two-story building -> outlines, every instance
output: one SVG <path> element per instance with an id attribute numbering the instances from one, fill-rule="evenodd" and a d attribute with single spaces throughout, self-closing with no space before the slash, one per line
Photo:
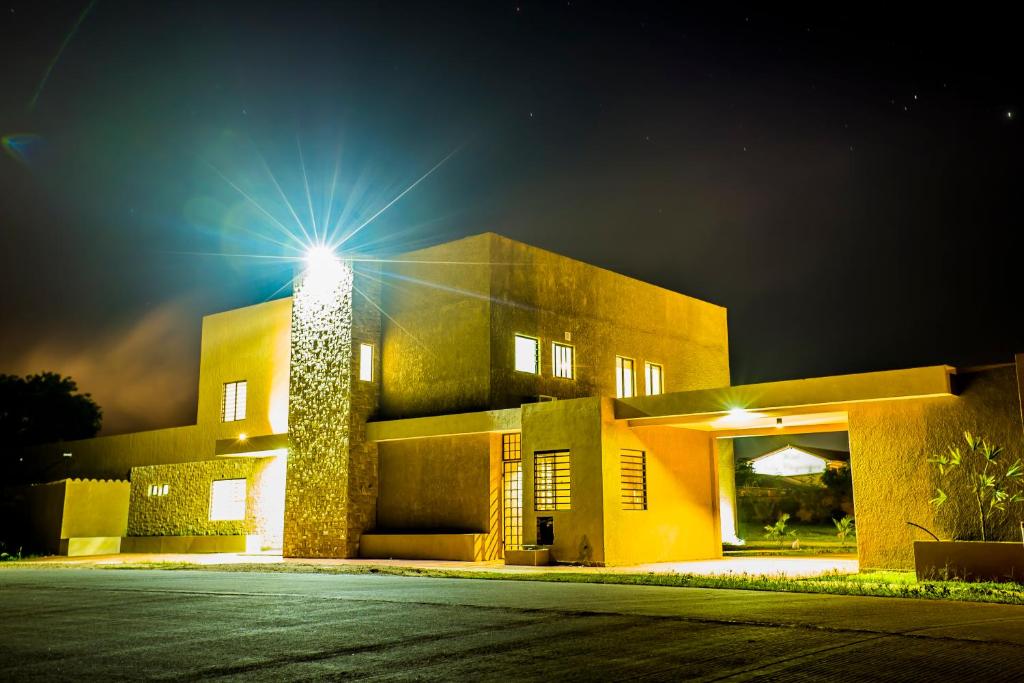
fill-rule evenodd
<path id="1" fill-rule="evenodd" d="M 60 444 L 37 452 L 66 476 L 131 480 L 122 552 L 281 549 L 286 556 L 498 559 L 507 547 L 544 544 L 558 561 L 617 565 L 720 557 L 722 537 L 736 534 L 732 439 L 764 434 L 849 431 L 862 567 L 903 567 L 912 563 L 910 522 L 943 524 L 928 502 L 934 485 L 925 459 L 969 427 L 1019 451 L 1023 441 L 1016 365 L 957 372 L 943 366 L 731 387 L 726 309 L 486 232 L 377 263 L 350 263 L 322 251 L 312 255 L 291 297 L 206 317 L 203 321 L 198 411 L 195 425 Z"/>

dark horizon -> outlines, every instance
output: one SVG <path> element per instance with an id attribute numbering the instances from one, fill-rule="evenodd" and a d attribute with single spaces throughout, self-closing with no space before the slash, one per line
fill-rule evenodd
<path id="1" fill-rule="evenodd" d="M 101 0 L 55 5 L 16 2 L 0 15 L 0 132 L 6 153 L 0 156 L 0 216 L 4 245 L 0 372 L 56 371 L 73 376 L 104 407 L 106 433 L 190 422 L 194 418 L 200 315 L 262 301 L 288 285 L 292 264 L 229 255 L 281 256 L 272 224 L 237 191 L 251 192 L 282 223 L 292 219 L 266 173 L 271 169 L 291 203 L 308 207 L 321 216 L 335 186 L 334 215 L 345 229 L 363 222 L 444 159 L 448 159 L 349 243 L 359 253 L 389 254 L 488 230 L 727 307 L 734 384 L 945 363 L 964 366 L 1008 362 L 1024 345 L 1017 266 L 1021 243 L 1017 205 L 1021 144 L 1015 22 L 997 13 L 949 16 L 904 11 L 831 13 L 825 10 L 683 9 L 668 4 L 516 3 L 421 6 L 318 3 L 132 4 Z"/>

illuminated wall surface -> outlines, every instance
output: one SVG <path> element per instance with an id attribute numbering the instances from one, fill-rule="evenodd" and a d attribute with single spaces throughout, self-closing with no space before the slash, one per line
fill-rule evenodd
<path id="1" fill-rule="evenodd" d="M 290 437 L 284 515 L 284 555 L 304 557 L 347 557 L 356 555 L 360 531 L 373 524 L 376 478 L 375 448 L 365 443 L 365 419 L 376 408 L 376 389 L 360 385 L 354 375 L 353 348 L 361 341 L 376 342 L 379 335 L 379 319 L 364 305 L 354 305 L 354 274 L 349 264 L 336 260 L 311 265 L 295 284 L 292 317 L 288 423 Z"/>

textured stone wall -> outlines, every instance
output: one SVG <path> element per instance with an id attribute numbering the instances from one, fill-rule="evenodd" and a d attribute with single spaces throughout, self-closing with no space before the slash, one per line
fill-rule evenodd
<path id="1" fill-rule="evenodd" d="M 235 535 L 260 533 L 260 525 L 257 519 L 263 490 L 258 484 L 259 475 L 273 459 L 235 458 L 220 459 L 177 464 L 137 467 L 132 470 L 127 536 Z M 211 521 L 209 517 L 212 482 L 218 479 L 246 479 L 246 519 L 234 521 Z M 165 496 L 148 496 L 150 484 L 169 485 L 169 493 Z"/>
<path id="2" fill-rule="evenodd" d="M 363 529 L 373 525 L 376 494 L 376 448 L 365 441 L 365 420 L 376 410 L 379 382 L 359 382 L 355 349 L 362 340 L 374 344 L 379 357 L 379 317 L 370 301 L 375 295 L 372 277 L 362 277 L 356 283 L 351 264 L 340 262 L 327 273 L 308 272 L 298 279 L 293 299 L 289 396 L 289 419 L 290 443 L 285 500 L 284 555 L 299 557 L 352 557 L 358 554 L 358 539 Z M 381 376 L 377 366 L 373 377 Z"/>

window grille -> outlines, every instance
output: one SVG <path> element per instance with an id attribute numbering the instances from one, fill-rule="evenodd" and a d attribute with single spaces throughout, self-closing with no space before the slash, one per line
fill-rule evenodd
<path id="1" fill-rule="evenodd" d="M 570 479 L 570 451 L 536 452 L 534 460 L 535 490 L 534 495 L 536 511 L 567 510 L 571 510 Z"/>
<path id="2" fill-rule="evenodd" d="M 223 385 L 221 418 L 223 422 L 231 422 L 245 419 L 247 399 L 247 381 L 242 380 L 240 381 L 228 382 Z"/>
<path id="3" fill-rule="evenodd" d="M 564 344 L 557 342 L 553 342 L 552 347 L 552 356 L 553 376 L 559 378 L 574 379 L 574 348 L 570 345 Z"/>
<path id="4" fill-rule="evenodd" d="M 642 451 L 632 450 L 622 450 L 620 454 L 621 461 L 621 479 L 622 509 L 627 510 L 647 510 L 646 454 Z"/>
<path id="5" fill-rule="evenodd" d="M 634 360 L 630 358 L 620 356 L 616 356 L 616 396 L 619 398 L 627 398 L 635 396 L 635 383 Z"/>
<path id="6" fill-rule="evenodd" d="M 659 395 L 664 393 L 663 379 L 664 375 L 663 367 L 660 364 L 645 362 L 646 387 L 648 395 Z"/>
<path id="7" fill-rule="evenodd" d="M 523 523 L 522 518 L 522 471 L 521 448 L 521 434 L 517 433 L 502 434 L 502 466 L 503 514 L 503 541 L 505 549 L 516 549 L 522 546 Z"/>

